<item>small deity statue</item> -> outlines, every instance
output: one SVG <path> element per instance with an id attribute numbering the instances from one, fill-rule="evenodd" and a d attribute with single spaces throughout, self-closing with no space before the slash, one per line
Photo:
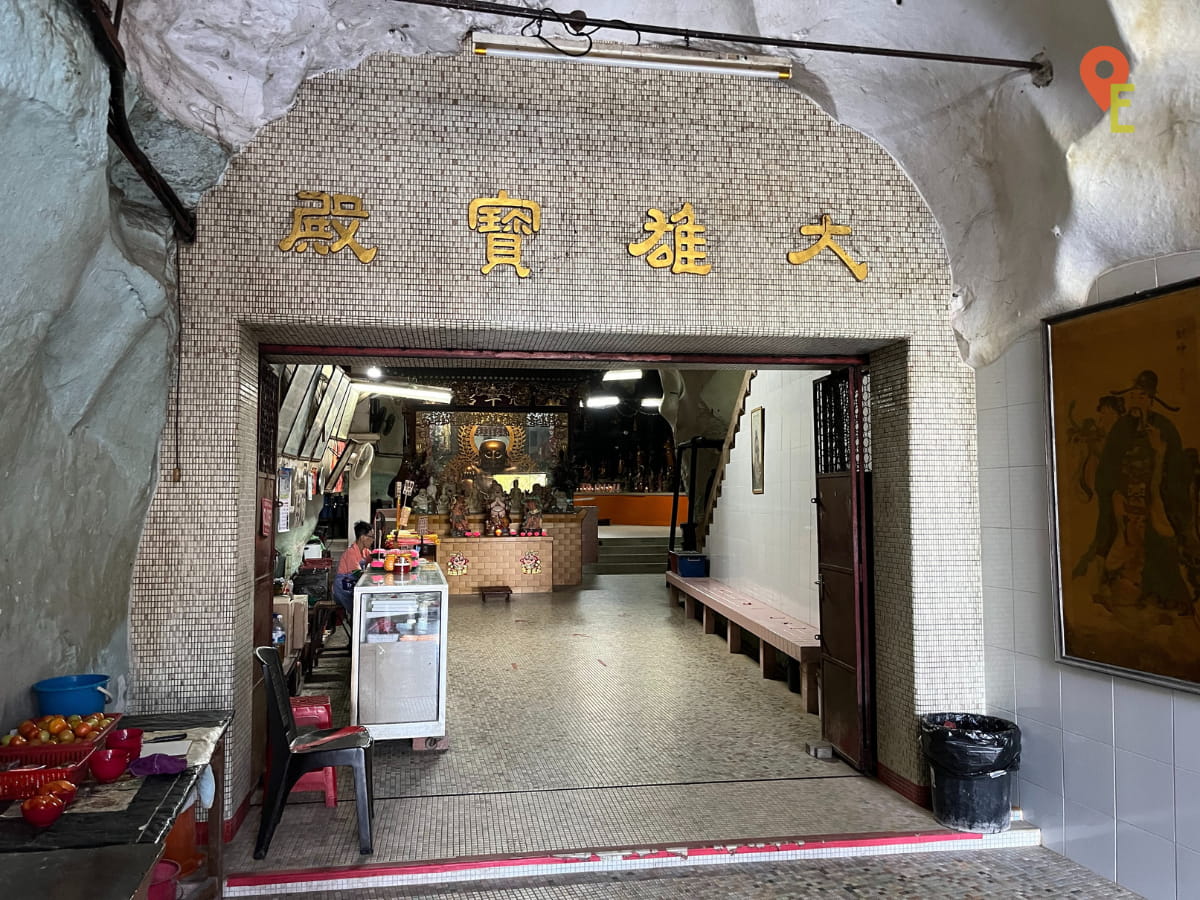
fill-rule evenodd
<path id="1" fill-rule="evenodd" d="M 439 515 L 447 515 L 449 514 L 453 498 L 452 498 L 449 490 L 442 490 L 437 497 L 436 510 Z"/>
<path id="2" fill-rule="evenodd" d="M 525 532 L 540 533 L 543 527 L 542 520 L 542 506 L 540 501 L 534 494 L 524 500 L 524 513 L 521 526 L 521 530 Z"/>
<path id="3" fill-rule="evenodd" d="M 503 534 L 508 534 L 509 521 L 506 497 L 501 486 L 497 483 L 493 483 L 493 489 L 488 502 L 487 518 L 485 527 L 486 533 L 494 535 L 498 531 Z"/>
<path id="4" fill-rule="evenodd" d="M 465 496 L 461 493 L 457 493 L 454 498 L 450 507 L 450 535 L 457 537 L 463 537 L 470 529 L 467 508 L 467 502 Z"/>
<path id="5" fill-rule="evenodd" d="M 464 479 L 460 484 L 460 491 L 466 500 L 468 512 L 474 514 L 482 512 L 483 506 L 483 496 L 474 479 Z"/>
<path id="6" fill-rule="evenodd" d="M 570 511 L 571 502 L 567 495 L 562 490 L 554 490 L 553 495 L 554 503 L 553 507 L 555 511 L 564 513 Z"/>
<path id="7" fill-rule="evenodd" d="M 510 521 L 516 521 L 521 519 L 523 513 L 524 495 L 521 489 L 515 480 L 508 496 L 508 506 Z"/>
<path id="8" fill-rule="evenodd" d="M 431 500 L 427 488 L 421 488 L 411 502 L 411 508 L 413 512 L 421 515 L 428 514 L 431 508 Z"/>

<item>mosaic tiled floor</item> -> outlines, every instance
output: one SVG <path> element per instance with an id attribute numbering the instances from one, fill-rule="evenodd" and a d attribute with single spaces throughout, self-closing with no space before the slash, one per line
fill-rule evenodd
<path id="1" fill-rule="evenodd" d="M 248 873 L 609 848 L 662 847 L 824 835 L 945 832 L 927 812 L 837 761 L 819 761 L 804 753 L 805 741 L 819 738 L 819 720 L 802 712 L 800 698 L 780 682 L 764 681 L 751 658 L 729 654 L 724 643 L 668 604 L 661 574 L 591 577 L 581 588 L 482 604 L 476 596 L 451 598 L 449 626 L 448 720 L 451 750 L 414 753 L 407 742 L 379 742 L 375 756 L 376 835 L 374 856 L 359 856 L 350 778 L 339 778 L 340 800 L 336 809 L 326 809 L 316 793 L 291 799 L 266 861 L 250 859 L 259 813 L 255 808 L 228 851 L 226 871 Z M 348 719 L 345 639 L 338 635 L 305 690 L 332 696 L 336 725 Z"/>
<path id="2" fill-rule="evenodd" d="M 477 595 L 452 597 L 450 606 L 447 705 L 451 750 L 443 753 L 414 753 L 407 741 L 380 742 L 376 750 L 376 797 L 386 797 L 771 778 L 853 776 L 853 771 L 841 763 L 815 759 L 804 752 L 805 741 L 820 739 L 820 726 L 782 682 L 764 681 L 750 657 L 729 654 L 723 642 L 669 606 L 661 574 L 596 577 L 582 589 L 513 597 L 511 602 L 480 603 Z M 305 692 L 330 693 L 347 683 L 348 656 L 323 660 Z M 349 721 L 345 691 L 335 699 L 335 725 Z"/>
<path id="3" fill-rule="evenodd" d="M 1138 896 L 1043 848 L 1020 848 L 979 853 L 939 853 L 813 860 L 788 863 L 741 864 L 544 877 L 516 880 L 499 880 L 460 885 L 325 891 L 288 895 L 296 900 L 391 900 L 453 896 L 465 900 L 710 900 L 851 900 L 855 898 L 914 898 L 918 900 L 979 900 L 995 898 L 1071 898 L 1075 900 L 1135 900 Z"/>

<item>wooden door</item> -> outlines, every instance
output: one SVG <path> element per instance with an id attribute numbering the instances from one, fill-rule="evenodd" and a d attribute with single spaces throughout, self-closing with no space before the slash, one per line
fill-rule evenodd
<path id="1" fill-rule="evenodd" d="M 270 366 L 260 361 L 256 493 L 256 516 L 254 532 L 253 647 L 271 645 L 271 619 L 273 610 L 276 504 L 276 451 L 279 398 L 279 377 Z M 261 668 L 256 661 L 252 666 L 252 783 L 257 782 L 264 766 L 266 754 L 266 692 Z"/>
<path id="2" fill-rule="evenodd" d="M 832 744 L 839 755 L 861 771 L 873 771 L 875 762 L 874 708 L 872 664 L 873 644 L 869 581 L 869 448 L 864 424 L 863 377 L 859 368 L 848 368 L 814 382 L 814 414 L 816 433 L 816 490 L 821 650 L 821 712 L 823 737 Z"/>

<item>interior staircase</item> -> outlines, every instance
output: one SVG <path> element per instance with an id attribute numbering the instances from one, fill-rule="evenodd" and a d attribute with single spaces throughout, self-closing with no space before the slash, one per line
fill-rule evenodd
<path id="1" fill-rule="evenodd" d="M 701 517 L 696 520 L 697 530 L 697 544 L 699 549 L 703 550 L 708 533 L 713 523 L 715 512 L 721 492 L 730 456 L 740 430 L 740 426 L 756 371 L 747 371 L 742 382 L 738 399 L 734 406 L 724 442 L 724 446 L 717 466 L 715 483 L 707 495 L 707 503 Z"/>
<path id="2" fill-rule="evenodd" d="M 597 574 L 633 574 L 662 573 L 666 571 L 667 565 L 668 539 L 666 535 L 651 537 L 605 537 L 600 540 L 598 561 L 592 570 Z"/>

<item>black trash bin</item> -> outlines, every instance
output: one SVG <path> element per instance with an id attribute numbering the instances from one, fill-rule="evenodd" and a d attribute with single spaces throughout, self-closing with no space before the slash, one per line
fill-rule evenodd
<path id="1" fill-rule="evenodd" d="M 1015 723 L 996 717 L 964 713 L 935 713 L 921 717 L 921 747 L 931 770 L 931 788 L 933 812 L 938 822 L 957 830 L 982 833 L 997 833 L 1008 829 L 1011 817 L 1011 773 L 1020 766 L 1020 729 Z"/>

